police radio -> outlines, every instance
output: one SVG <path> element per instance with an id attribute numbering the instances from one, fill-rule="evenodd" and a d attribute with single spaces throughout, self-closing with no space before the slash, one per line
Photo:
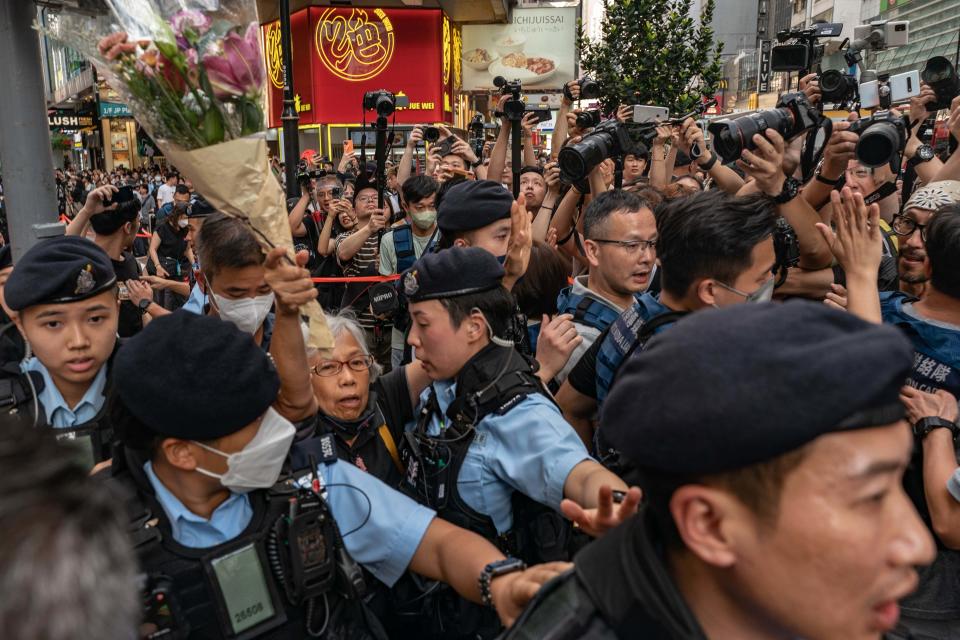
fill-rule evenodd
<path id="1" fill-rule="evenodd" d="M 337 558 L 334 551 L 338 538 L 333 518 L 322 498 L 307 490 L 300 490 L 290 495 L 288 515 L 277 520 L 271 529 L 267 546 L 268 557 L 274 573 L 283 586 L 289 601 L 294 604 L 325 594 L 332 588 L 336 579 L 336 568 Z"/>
<path id="2" fill-rule="evenodd" d="M 140 637 L 149 640 L 185 640 L 189 635 L 190 627 L 182 613 L 171 581 L 163 576 L 153 577 L 142 574 L 140 576 L 144 615 L 140 627 Z"/>

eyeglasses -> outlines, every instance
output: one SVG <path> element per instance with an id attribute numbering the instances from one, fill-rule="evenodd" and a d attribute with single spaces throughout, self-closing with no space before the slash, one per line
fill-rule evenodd
<path id="1" fill-rule="evenodd" d="M 590 239 L 594 242 L 601 244 L 608 244 L 620 246 L 625 249 L 628 254 L 635 254 L 649 250 L 654 250 L 658 240 L 638 240 L 628 241 L 604 239 Z"/>
<path id="2" fill-rule="evenodd" d="M 372 203 L 376 203 L 378 200 L 378 196 L 374 195 L 375 196 L 366 196 L 358 197 L 354 200 L 359 203 L 363 203 L 365 204 Z"/>
<path id="3" fill-rule="evenodd" d="M 330 377 L 340 374 L 345 364 L 352 370 L 356 372 L 362 372 L 367 371 L 372 367 L 375 360 L 372 356 L 367 355 L 365 356 L 357 356 L 347 361 L 325 360 L 319 363 L 310 370 L 313 374 L 323 377 Z"/>
<path id="4" fill-rule="evenodd" d="M 865 179 L 873 174 L 872 170 L 868 168 L 858 168 L 856 169 L 847 169 L 846 173 L 854 176 L 861 179 Z"/>
<path id="5" fill-rule="evenodd" d="M 922 240 L 926 242 L 926 229 L 928 225 L 922 225 L 912 218 L 902 214 L 898 214 L 893 217 L 891 227 L 898 236 L 909 237 L 919 228 Z"/>

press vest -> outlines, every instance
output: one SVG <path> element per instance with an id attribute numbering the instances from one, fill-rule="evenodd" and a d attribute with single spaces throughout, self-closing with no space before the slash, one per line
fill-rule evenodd
<path id="1" fill-rule="evenodd" d="M 618 310 L 601 301 L 586 295 L 573 292 L 572 287 L 567 287 L 561 291 L 558 297 L 557 305 L 559 314 L 567 313 L 573 315 L 575 322 L 587 325 L 602 332 L 615 321 L 620 314 Z"/>

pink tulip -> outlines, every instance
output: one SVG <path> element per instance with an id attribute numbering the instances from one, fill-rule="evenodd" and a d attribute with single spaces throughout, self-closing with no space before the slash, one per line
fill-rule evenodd
<path id="1" fill-rule="evenodd" d="M 232 31 L 222 40 L 223 53 L 218 55 L 205 55 L 202 61 L 215 94 L 219 99 L 227 99 L 233 96 L 258 94 L 263 85 L 265 76 L 258 37 L 258 24 L 251 23 L 243 37 Z"/>

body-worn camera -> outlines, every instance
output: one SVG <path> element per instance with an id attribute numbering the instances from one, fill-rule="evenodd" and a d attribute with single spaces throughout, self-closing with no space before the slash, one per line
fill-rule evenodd
<path id="1" fill-rule="evenodd" d="M 576 81 L 580 91 L 580 99 L 594 99 L 600 96 L 600 89 L 598 83 L 588 76 L 584 76 Z M 566 84 L 563 90 L 564 96 L 569 100 L 573 102 L 574 98 Z"/>
<path id="2" fill-rule="evenodd" d="M 576 127 L 581 130 L 584 130 L 598 126 L 601 121 L 601 115 L 599 110 L 591 110 L 585 111 L 576 114 Z"/>
<path id="3" fill-rule="evenodd" d="M 380 117 L 387 117 L 394 113 L 396 107 L 405 108 L 409 106 L 409 98 L 405 96 L 398 97 L 388 91 L 382 89 L 375 91 L 370 91 L 365 93 L 363 99 L 363 108 L 366 110 L 375 110 Z"/>
<path id="4" fill-rule="evenodd" d="M 937 100 L 928 104 L 927 109 L 931 112 L 949 108 L 953 99 L 960 93 L 960 80 L 954 67 L 946 57 L 936 56 L 927 61 L 921 73 L 922 80 L 934 90 Z"/>
<path id="5" fill-rule="evenodd" d="M 831 69 L 820 74 L 819 81 L 823 101 L 836 104 L 851 102 L 855 100 L 858 94 L 858 83 L 856 77 L 839 70 Z"/>
<path id="6" fill-rule="evenodd" d="M 708 126 L 709 133 L 713 136 L 715 149 L 725 163 L 738 159 L 744 150 L 754 150 L 753 135 L 762 134 L 768 129 L 775 129 L 786 141 L 823 124 L 824 117 L 807 99 L 804 93 L 789 93 L 781 96 L 776 108 L 757 112 L 732 120 L 725 119 L 712 121 Z"/>
<path id="7" fill-rule="evenodd" d="M 909 136 L 909 127 L 908 116 L 895 116 L 888 111 L 876 113 L 870 117 L 857 120 L 851 124 L 850 131 L 858 134 L 859 138 L 855 150 L 855 154 L 860 163 L 869 167 L 879 167 L 889 163 L 892 167 L 897 164 Z"/>

